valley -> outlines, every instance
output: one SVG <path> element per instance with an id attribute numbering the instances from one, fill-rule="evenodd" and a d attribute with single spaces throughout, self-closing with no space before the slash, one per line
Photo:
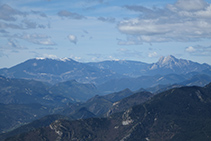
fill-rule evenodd
<path id="1" fill-rule="evenodd" d="M 59 60 L 46 58 L 47 59 L 31 59 L 10 68 L 6 68 L 0 69 L 0 126 L 0 140 L 52 140 L 56 139 L 59 140 L 128 140 L 128 141 L 136 139 L 141 140 L 155 140 L 159 139 L 166 140 L 193 140 L 197 139 L 208 140 L 210 133 L 209 121 L 210 123 L 210 113 L 211 89 L 210 85 L 211 79 L 211 67 L 207 64 L 201 64 L 183 59 L 178 59 L 171 55 L 166 57 L 162 57 L 155 63 L 151 64 L 135 61 L 125 61 L 127 60 L 83 63 L 68 59 Z"/>

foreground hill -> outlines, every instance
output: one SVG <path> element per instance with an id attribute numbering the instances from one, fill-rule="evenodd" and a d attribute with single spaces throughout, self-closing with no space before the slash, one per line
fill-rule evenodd
<path id="1" fill-rule="evenodd" d="M 52 86 L 48 84 L 41 82 L 33 80 L 18 79 L 14 79 L 6 78 L 0 75 L 0 133 L 5 132 L 13 129 L 49 114 L 53 114 L 57 113 L 66 108 L 68 104 L 75 103 L 78 101 L 85 101 L 90 98 L 94 96 L 97 92 L 95 86 L 91 84 L 85 84 L 79 83 L 73 80 L 73 81 L 62 82 L 58 84 Z"/>
<path id="2" fill-rule="evenodd" d="M 36 119 L 38 119 L 42 117 L 51 113 L 52 109 L 46 106 L 45 106 L 38 104 L 0 104 L 0 133 L 17 128 L 18 126 L 23 125 Z"/>
<path id="3" fill-rule="evenodd" d="M 93 117 L 99 117 L 106 116 L 106 113 L 110 112 L 109 113 L 108 115 L 118 112 L 124 111 L 131 107 L 131 106 L 139 104 L 144 102 L 149 99 L 152 95 L 151 93 L 147 92 L 142 92 L 134 93 L 128 89 L 125 89 L 125 90 L 103 96 L 96 96 L 88 100 L 87 102 L 83 103 L 73 103 L 66 107 L 62 112 L 58 112 L 59 115 L 52 115 L 46 116 L 42 118 L 32 122 L 24 125 L 13 130 L 2 134 L 0 134 L 0 140 L 2 140 L 11 136 L 37 129 L 43 127 L 48 126 L 53 122 L 56 120 L 61 119 L 69 119 L 73 120 L 80 119 L 85 119 Z M 15 117 L 10 119 L 10 123 L 11 122 L 15 123 L 16 126 L 20 125 L 19 120 L 20 119 L 13 120 L 16 116 L 15 114 Z M 4 109 L 1 117 L 8 117 L 7 113 L 9 114 L 8 109 L 7 112 L 6 113 Z M 4 124 L 8 126 L 8 124 L 5 119 L 2 119 L 0 123 L 0 124 L 4 125 Z M 17 105 L 16 111 L 27 111 L 24 108 L 20 109 L 17 107 L 20 105 Z M 26 115 L 24 115 L 20 112 L 19 118 L 22 118 Z M 35 119 L 37 118 L 33 116 L 33 117 L 29 119 Z M 9 113 L 13 116 L 14 114 Z M 34 112 L 32 108 L 32 113 Z M 62 110 L 61 107 L 60 110 Z M 48 110 L 51 111 L 53 110 Z"/>
<path id="4" fill-rule="evenodd" d="M 51 124 L 50 126 L 26 133 L 7 139 L 7 141 L 20 140 L 24 141 L 25 140 L 39 140 L 41 141 L 48 140 L 52 141 L 57 140 L 93 140 L 97 141 L 118 140 L 130 141 L 139 140 L 178 140 L 182 141 L 191 140 L 211 140 L 211 83 L 204 87 L 184 87 L 172 89 L 161 93 L 155 96 L 149 101 L 137 106 L 133 107 L 122 113 L 115 114 L 107 118 L 93 118 L 82 120 L 71 121 L 65 120 L 58 120 Z"/>

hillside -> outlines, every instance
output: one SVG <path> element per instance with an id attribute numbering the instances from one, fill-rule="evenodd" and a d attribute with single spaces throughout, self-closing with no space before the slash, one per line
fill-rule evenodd
<path id="1" fill-rule="evenodd" d="M 211 84 L 204 87 L 184 87 L 172 89 L 159 94 L 155 96 L 149 101 L 143 104 L 133 107 L 122 113 L 115 114 L 107 118 L 93 118 L 82 120 L 71 121 L 65 120 L 58 120 L 51 124 L 50 126 L 43 128 L 8 139 L 7 141 L 14 140 L 34 140 L 32 139 L 41 140 L 53 140 L 57 139 L 62 140 L 94 140 L 98 141 L 109 140 L 125 140 L 129 141 L 136 140 L 179 140 L 183 141 L 190 140 L 210 140 L 211 134 L 211 119 L 210 121 L 211 113 Z"/>
<path id="2" fill-rule="evenodd" d="M 88 64 L 78 62 L 71 59 L 54 59 L 44 58 L 45 59 L 36 58 L 34 59 L 30 59 L 24 62 L 9 68 L 0 69 L 0 75 L 2 75 L 6 77 L 13 78 L 32 79 L 47 82 L 53 84 L 55 84 L 59 82 L 71 80 L 77 80 L 78 82 L 89 83 L 100 83 L 105 81 L 111 78 L 117 78 L 121 75 L 115 74 L 109 70 L 103 70 L 87 65 Z"/>
<path id="3" fill-rule="evenodd" d="M 143 62 L 137 61 L 120 60 L 118 61 L 110 61 L 94 62 L 86 63 L 78 62 L 70 58 L 66 59 L 58 59 L 40 58 L 30 59 L 24 62 L 9 68 L 0 69 L 0 75 L 10 78 L 32 79 L 36 80 L 43 81 L 53 84 L 57 83 L 71 80 L 75 80 L 81 83 L 92 83 L 96 85 L 99 85 L 111 80 L 115 79 L 126 78 L 135 78 L 143 76 L 151 76 L 160 75 L 164 76 L 170 74 L 184 75 L 193 72 L 206 73 L 206 70 L 210 71 L 211 66 L 207 64 L 201 64 L 188 60 L 182 59 L 178 59 L 171 55 L 165 57 L 161 57 L 156 63 L 148 64 Z"/>

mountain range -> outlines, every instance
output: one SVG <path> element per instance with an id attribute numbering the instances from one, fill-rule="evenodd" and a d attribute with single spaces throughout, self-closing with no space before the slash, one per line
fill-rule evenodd
<path id="1" fill-rule="evenodd" d="M 141 88 L 147 88 L 154 87 L 158 85 L 171 85 L 175 84 L 188 85 L 194 85 L 203 86 L 210 82 L 211 78 L 211 66 L 207 64 L 201 64 L 188 60 L 182 59 L 178 59 L 171 55 L 166 57 L 162 57 L 155 63 L 149 64 L 137 61 L 129 61 L 125 60 L 113 61 L 107 61 L 97 62 L 83 63 L 75 61 L 71 59 L 59 59 L 39 58 L 31 59 L 10 68 L 6 68 L 0 69 L 0 75 L 9 78 L 18 78 L 30 80 L 32 79 L 35 80 L 49 83 L 52 85 L 62 82 L 75 80 L 80 83 L 88 83 L 92 85 L 97 88 L 100 94 L 108 94 L 114 92 L 120 91 L 124 89 L 128 88 L 135 91 Z M 203 80 L 201 79 L 197 81 L 195 78 L 203 76 Z M 195 82 L 191 82 L 195 80 Z"/>
<path id="2" fill-rule="evenodd" d="M 0 75 L 10 78 L 16 78 L 31 79 L 43 81 L 48 82 L 53 84 L 64 81 L 71 80 L 75 80 L 79 82 L 88 83 L 93 83 L 97 85 L 104 83 L 109 80 L 119 78 L 138 77 L 146 75 L 150 76 L 159 74 L 160 75 L 165 75 L 174 73 L 175 74 L 187 74 L 193 72 L 201 72 L 206 69 L 210 71 L 211 66 L 207 64 L 201 64 L 187 60 L 183 59 L 178 59 L 171 55 L 166 57 L 162 57 L 155 63 L 149 64 L 137 61 L 129 61 L 125 60 L 115 61 L 107 61 L 99 62 L 83 63 L 75 61 L 71 59 L 51 59 L 47 58 L 43 59 L 39 58 L 31 59 L 10 68 L 6 68 L 0 69 Z"/>
<path id="3" fill-rule="evenodd" d="M 42 141 L 47 140 L 59 140 L 63 141 L 68 140 L 93 140 L 97 141 L 118 140 L 124 141 L 143 140 L 178 140 L 182 141 L 191 140 L 195 141 L 202 140 L 211 140 L 211 119 L 210 121 L 211 113 L 211 97 L 210 93 L 211 89 L 211 84 L 209 84 L 204 87 L 195 87 L 197 86 L 176 88 L 166 91 L 156 95 L 146 102 L 142 104 L 134 106 L 123 112 L 114 114 L 106 118 L 90 118 L 71 121 L 62 119 L 61 120 L 57 120 L 48 126 L 30 132 L 17 135 L 5 140 L 7 141 L 20 140 L 24 141 L 27 140 L 38 140 Z"/>
<path id="4" fill-rule="evenodd" d="M 99 93 L 98 92 L 95 86 L 91 84 L 85 84 L 79 83 L 75 80 L 63 82 L 54 85 L 50 85 L 39 81 L 22 79 L 6 78 L 0 75 L 0 103 L 9 104 L 21 104 L 38 103 L 44 105 L 56 106 L 61 105 L 68 103 L 72 103 L 76 102 L 85 101 L 94 96 Z"/>
<path id="5" fill-rule="evenodd" d="M 111 78 L 109 77 L 115 78 L 119 76 L 116 74 L 112 74 L 114 73 L 109 70 L 103 70 L 93 67 L 90 66 L 84 63 L 77 62 L 71 59 L 65 59 L 61 60 L 57 59 L 53 59 L 45 58 L 46 59 L 40 58 L 34 58 L 36 59 L 31 59 L 17 65 L 10 68 L 5 68 L 0 70 L 0 74 L 6 77 L 13 78 L 31 79 L 48 82 L 48 83 L 55 84 L 59 82 L 70 80 L 76 80 L 79 82 L 88 83 L 86 82 L 93 83 L 99 83 L 108 79 Z"/>
<path id="6" fill-rule="evenodd" d="M 85 102 L 77 103 L 66 103 L 67 105 L 62 104 L 52 108 L 52 105 L 47 105 L 49 106 L 34 103 L 22 104 L 14 103 L 16 104 L 1 104 L 0 106 L 1 110 L 0 115 L 0 131 L 4 134 L 0 134 L 0 140 L 2 140 L 13 135 L 33 130 L 42 127 L 50 125 L 53 119 L 55 120 L 60 119 L 69 119 L 67 120 L 83 119 L 95 117 L 106 117 L 106 116 L 114 113 L 123 111 L 128 108 L 132 106 L 137 104 L 142 103 L 149 99 L 153 94 L 150 93 L 146 95 L 145 92 L 134 93 L 128 89 L 127 89 L 117 92 L 106 95 L 101 96 L 97 95 L 90 99 Z M 122 107 L 117 107 L 120 103 Z M 125 103 L 124 105 L 124 101 L 128 101 Z M 122 103 L 122 99 L 124 99 Z M 41 117 L 45 116 L 45 118 Z M 20 127 L 18 126 L 23 125 Z"/>
<path id="7" fill-rule="evenodd" d="M 10 68 L 0 69 L 0 134 L 0 140 L 100 140 L 192 140 L 210 140 L 210 114 L 211 98 L 210 94 L 211 88 L 211 66 L 207 64 L 201 64 L 187 60 L 182 59 L 178 59 L 171 55 L 166 57 L 161 57 L 156 63 L 148 64 L 143 62 L 122 60 L 84 63 L 78 62 L 71 59 L 59 59 L 39 58 L 31 59 Z"/>

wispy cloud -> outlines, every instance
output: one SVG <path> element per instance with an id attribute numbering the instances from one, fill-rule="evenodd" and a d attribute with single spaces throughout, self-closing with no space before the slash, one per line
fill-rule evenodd
<path id="1" fill-rule="evenodd" d="M 26 16 L 26 13 L 22 12 L 18 10 L 14 9 L 8 5 L 6 4 L 2 5 L 0 5 L 0 19 L 6 21 L 16 21 L 17 19 L 15 16 L 19 15 L 24 16 Z"/>
<path id="2" fill-rule="evenodd" d="M 53 46 L 57 44 L 55 43 L 51 40 L 51 37 L 43 34 L 29 34 L 23 33 L 25 34 L 17 34 L 13 36 L 16 38 L 22 39 L 24 40 L 35 44 L 42 45 L 48 45 Z"/>
<path id="3" fill-rule="evenodd" d="M 155 8 L 151 9 L 141 6 L 131 6 L 129 5 L 125 6 L 126 9 L 138 12 L 139 13 L 139 17 L 131 19 L 121 21 L 118 25 L 119 31 L 125 34 L 129 37 L 131 37 L 126 40 L 132 41 L 130 40 L 136 41 L 139 45 L 141 41 L 142 42 L 162 42 L 177 41 L 181 42 L 192 41 L 197 41 L 201 39 L 207 38 L 211 38 L 211 6 L 202 0 L 178 0 L 175 4 L 171 5 L 167 5 L 166 7 L 162 8 Z"/>
<path id="4" fill-rule="evenodd" d="M 98 20 L 105 22 L 114 23 L 116 22 L 116 19 L 115 18 L 107 17 L 98 17 Z"/>
<path id="5" fill-rule="evenodd" d="M 199 46 L 190 46 L 185 49 L 185 51 L 191 55 L 196 56 L 210 56 L 211 52 L 211 46 L 206 46 L 208 47 L 197 45 Z"/>
<path id="6" fill-rule="evenodd" d="M 0 33 L 10 33 L 6 31 L 7 30 L 1 29 L 0 28 Z"/>
<path id="7" fill-rule="evenodd" d="M 7 56 L 8 58 L 8 55 L 7 55 L 3 52 L 0 50 L 0 57 Z"/>
<path id="8" fill-rule="evenodd" d="M 154 52 L 149 53 L 148 56 L 149 57 L 151 58 L 156 57 L 158 56 L 157 52 L 154 51 Z"/>
<path id="9" fill-rule="evenodd" d="M 46 20 L 47 16 L 43 13 L 38 11 L 29 11 L 27 12 L 18 10 L 13 8 L 7 4 L 2 4 L 4 5 L 0 5 L 0 29 L 5 29 L 9 28 L 10 29 L 15 29 L 24 30 L 29 29 L 44 28 L 48 26 L 40 23 L 37 23 L 37 18 L 40 17 L 38 22 L 42 21 L 41 20 L 41 18 L 45 18 Z"/>
<path id="10" fill-rule="evenodd" d="M 120 49 L 115 50 L 118 51 L 116 53 L 112 53 L 111 56 L 115 57 L 115 59 L 126 60 L 133 60 L 135 58 L 140 58 L 138 59 L 143 58 L 143 52 L 137 50 L 124 48 L 120 48 Z"/>
<path id="11" fill-rule="evenodd" d="M 45 13 L 38 11 L 31 10 L 32 13 L 34 14 L 41 15 L 39 16 L 47 18 L 47 15 Z"/>
<path id="12" fill-rule="evenodd" d="M 0 46 L 0 49 L 7 50 L 22 50 L 29 49 L 19 44 L 19 42 L 15 39 L 11 39 L 13 38 L 9 39 L 8 40 L 8 41 L 6 45 Z"/>
<path id="13" fill-rule="evenodd" d="M 132 36 L 127 36 L 127 39 L 126 40 L 120 39 L 117 38 L 118 44 L 119 45 L 134 45 L 141 44 L 143 43 L 139 41 L 136 37 Z"/>
<path id="14" fill-rule="evenodd" d="M 62 17 L 66 17 L 67 18 L 80 20 L 81 19 L 85 19 L 86 17 L 77 13 L 73 13 L 65 10 L 58 12 L 58 16 Z"/>

